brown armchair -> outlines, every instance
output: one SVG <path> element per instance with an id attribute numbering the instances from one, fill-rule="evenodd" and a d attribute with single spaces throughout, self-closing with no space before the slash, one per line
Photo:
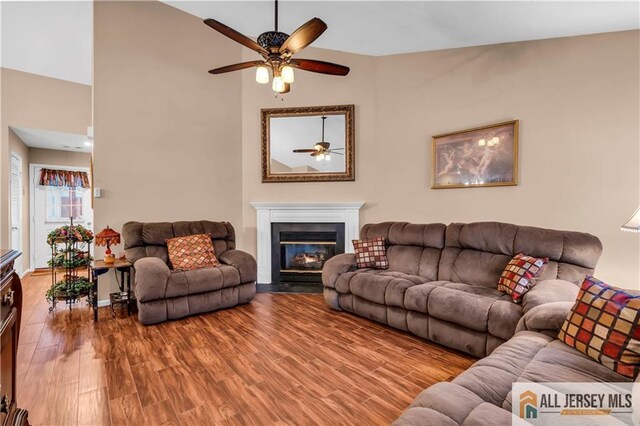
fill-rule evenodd
<path id="1" fill-rule="evenodd" d="M 249 254 L 235 249 L 235 232 L 233 226 L 227 222 L 193 221 L 195 222 L 151 223 L 129 222 L 123 226 L 123 233 L 127 258 L 133 263 L 135 271 L 135 291 L 139 312 L 139 320 L 144 324 L 151 324 L 230 307 L 251 301 L 255 295 L 257 267 L 254 258 Z M 171 269 L 166 244 L 166 240 L 171 238 L 202 233 L 210 234 L 220 266 L 186 271 L 175 271 Z"/>

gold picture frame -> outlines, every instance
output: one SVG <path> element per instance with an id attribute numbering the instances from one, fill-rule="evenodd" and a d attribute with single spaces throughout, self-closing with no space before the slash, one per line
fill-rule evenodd
<path id="1" fill-rule="evenodd" d="M 261 149 L 262 163 L 262 182 L 268 183 L 277 182 L 314 182 L 337 181 L 355 181 L 355 105 L 331 105 L 329 106 L 320 106 L 261 109 L 261 127 L 262 145 Z M 330 145 L 334 152 L 330 155 L 337 159 L 333 162 L 339 170 L 315 170 L 311 167 L 316 163 L 309 163 L 303 167 L 292 167 L 288 170 L 282 171 L 276 171 L 274 165 L 277 164 L 282 170 L 283 164 L 274 158 L 274 151 L 279 151 L 280 155 L 288 154 L 295 149 L 310 148 L 321 139 L 321 130 L 324 137 L 324 121 L 321 117 L 326 117 L 329 122 L 333 117 L 339 120 L 340 145 Z M 305 118 L 310 118 L 314 120 L 312 126 L 308 131 L 312 136 L 303 140 L 287 141 L 271 141 L 272 120 L 279 120 L 278 125 L 282 126 L 282 118 Z M 308 161 L 309 153 L 299 153 L 292 157 L 297 161 L 304 158 Z M 329 163 L 320 164 L 326 169 Z M 299 171 L 306 168 L 311 171 Z M 280 143 L 275 148 L 273 143 Z M 300 121 L 298 119 L 298 131 Z"/>
<path id="2" fill-rule="evenodd" d="M 518 145 L 519 119 L 490 125 L 436 135 L 432 137 L 432 189 L 483 187 L 514 186 L 518 184 Z"/>

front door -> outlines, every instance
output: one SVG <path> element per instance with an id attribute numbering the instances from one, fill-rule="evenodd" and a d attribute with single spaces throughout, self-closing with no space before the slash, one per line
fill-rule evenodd
<path id="1" fill-rule="evenodd" d="M 41 170 L 43 166 L 35 166 L 32 168 L 33 209 L 32 215 L 33 221 L 33 245 L 32 249 L 34 268 L 44 268 L 48 267 L 47 261 L 51 259 L 51 249 L 47 242 L 47 235 L 56 228 L 70 223 L 70 218 L 73 217 L 73 222 L 92 230 L 92 223 L 93 211 L 91 207 L 91 188 L 79 188 L 44 186 L 38 185 Z M 66 169 L 62 167 L 45 166 L 49 168 Z M 72 170 L 87 171 L 88 169 L 78 168 Z"/>

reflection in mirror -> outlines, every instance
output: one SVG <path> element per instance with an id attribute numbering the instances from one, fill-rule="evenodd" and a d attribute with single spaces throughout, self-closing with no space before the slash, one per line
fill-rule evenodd
<path id="1" fill-rule="evenodd" d="M 326 172 L 345 172 L 346 165 L 344 156 L 345 142 L 345 115 L 333 115 L 331 116 L 275 117 L 270 119 L 270 134 L 271 148 L 270 169 L 272 173 L 296 173 L 307 172 L 311 173 Z"/>
<path id="2" fill-rule="evenodd" d="M 353 180 L 353 105 L 344 106 L 291 108 L 263 110 L 262 130 L 263 134 L 263 182 L 345 180 Z"/>

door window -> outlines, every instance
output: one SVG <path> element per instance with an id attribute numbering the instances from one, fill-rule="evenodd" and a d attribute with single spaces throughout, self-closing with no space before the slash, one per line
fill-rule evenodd
<path id="1" fill-rule="evenodd" d="M 75 222 L 84 222 L 83 209 L 83 188 L 57 187 L 47 186 L 45 195 L 46 217 L 46 222 L 68 222 L 71 217 Z"/>

